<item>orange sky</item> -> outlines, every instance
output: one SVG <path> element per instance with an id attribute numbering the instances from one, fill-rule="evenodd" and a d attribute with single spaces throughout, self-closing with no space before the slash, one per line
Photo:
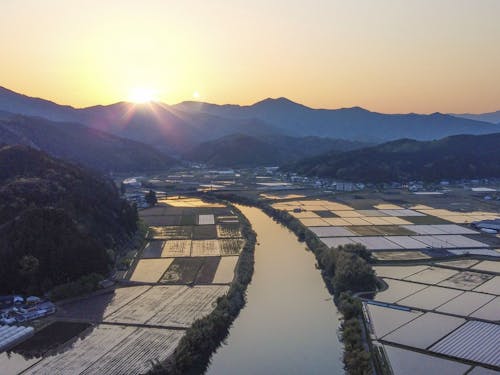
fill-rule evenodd
<path id="1" fill-rule="evenodd" d="M 381 112 L 486 112 L 500 109 L 500 1 L 496 0 L 271 0 L 153 0 L 147 1 L 113 0 L 0 0 L 0 44 L 2 51 L 0 62 L 0 85 L 25 94 L 79 107 L 131 99 L 133 91 L 148 92 L 158 99 L 170 104 L 191 99 L 196 91 L 200 100 L 219 103 L 249 104 L 267 97 L 286 97 L 313 107 L 332 108 L 358 106 Z"/>

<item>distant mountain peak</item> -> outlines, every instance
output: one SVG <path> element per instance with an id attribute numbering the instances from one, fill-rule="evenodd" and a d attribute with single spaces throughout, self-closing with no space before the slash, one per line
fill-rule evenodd
<path id="1" fill-rule="evenodd" d="M 362 107 L 358 106 L 355 106 L 351 107 L 344 107 L 337 110 L 346 111 L 355 112 L 366 113 L 370 113 L 372 112 Z"/>
<path id="2" fill-rule="evenodd" d="M 307 107 L 303 105 L 293 101 L 285 97 L 282 97 L 274 98 L 269 97 L 265 99 L 255 103 L 251 106 L 272 105 L 290 105 L 304 107 Z"/>

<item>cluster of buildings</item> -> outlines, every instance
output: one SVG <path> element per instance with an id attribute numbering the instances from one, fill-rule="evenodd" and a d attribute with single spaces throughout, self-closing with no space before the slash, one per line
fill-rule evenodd
<path id="1" fill-rule="evenodd" d="M 56 307 L 52 302 L 41 300 L 40 298 L 33 296 L 28 297 L 25 299 L 20 296 L 10 295 L 12 296 L 0 296 L 0 324 L 9 325 L 22 323 L 33 320 L 55 313 Z"/>

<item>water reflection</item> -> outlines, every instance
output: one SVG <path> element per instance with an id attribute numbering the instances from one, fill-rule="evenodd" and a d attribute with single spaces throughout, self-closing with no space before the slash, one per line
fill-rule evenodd
<path id="1" fill-rule="evenodd" d="M 247 304 L 233 325 L 226 343 L 213 357 L 207 374 L 328 374 L 343 374 L 341 359 L 342 347 L 337 335 L 340 317 L 324 284 L 319 271 L 314 267 L 315 261 L 313 253 L 305 251 L 305 244 L 298 242 L 293 234 L 284 227 L 274 222 L 259 209 L 248 207 L 239 207 L 251 222 L 258 236 L 259 244 L 256 249 L 255 260 L 255 272 L 247 293 Z"/>

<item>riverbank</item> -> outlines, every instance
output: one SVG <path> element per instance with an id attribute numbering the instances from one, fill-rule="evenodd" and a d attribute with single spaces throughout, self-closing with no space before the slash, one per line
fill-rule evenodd
<path id="1" fill-rule="evenodd" d="M 370 265 L 367 261 L 369 254 L 361 247 L 352 252 L 343 251 L 342 248 L 329 248 L 295 218 L 285 211 L 278 210 L 263 202 L 235 195 L 219 194 L 218 197 L 232 202 L 258 207 L 274 220 L 291 230 L 297 237 L 299 241 L 305 242 L 316 258 L 318 266 L 322 272 L 323 279 L 339 310 L 344 316 L 342 327 L 342 340 L 344 344 L 344 351 L 343 360 L 346 371 L 350 374 L 361 375 L 373 373 L 371 352 L 367 349 L 363 325 L 361 304 L 358 299 L 352 296 L 353 293 L 375 289 L 376 283 L 375 275 Z"/>
<path id="2" fill-rule="evenodd" d="M 335 306 L 318 270 L 314 266 L 316 262 L 314 254 L 285 227 L 276 222 L 260 209 L 249 206 L 241 206 L 241 210 L 249 220 L 257 235 L 258 243 L 255 253 L 255 271 L 252 281 L 247 290 L 247 303 L 231 327 L 229 335 L 212 358 L 206 375 L 230 375 L 236 373 L 241 375 L 266 374 L 343 374 L 342 356 L 343 345 L 339 338 L 340 314 Z"/>

